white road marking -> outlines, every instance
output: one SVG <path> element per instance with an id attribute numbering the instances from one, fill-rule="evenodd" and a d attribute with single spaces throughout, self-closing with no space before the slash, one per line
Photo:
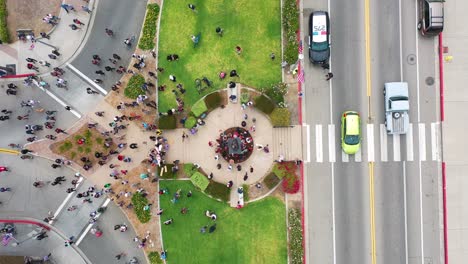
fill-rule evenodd
<path id="1" fill-rule="evenodd" d="M 38 87 L 53 99 L 57 102 L 64 107 L 68 106 L 67 104 L 50 91 L 48 89 L 44 89 L 42 86 L 38 86 Z M 76 111 L 72 109 L 69 111 L 76 116 L 76 117 L 81 118 L 81 114 Z"/>
<path id="2" fill-rule="evenodd" d="M 413 139 L 413 125 L 414 124 L 410 123 L 408 129 L 408 131 L 406 135 L 406 143 L 407 159 L 408 161 L 412 161 L 414 160 Z"/>
<path id="3" fill-rule="evenodd" d="M 99 85 L 97 84 L 76 68 L 69 63 L 65 64 L 76 74 L 80 76 L 80 77 L 84 79 L 91 85 L 105 95 L 106 95 L 109 93 Z"/>
<path id="4" fill-rule="evenodd" d="M 400 140 L 400 135 L 398 134 L 393 134 L 393 160 L 396 161 L 401 161 L 401 157 Z"/>
<path id="5" fill-rule="evenodd" d="M 306 143 L 307 147 L 306 149 L 307 153 L 306 158 L 304 162 L 308 163 L 309 161 L 310 163 L 310 144 L 311 146 L 310 137 L 310 126 L 308 124 L 304 123 L 303 122 L 303 127 L 307 128 L 306 129 Z"/>
<path id="6" fill-rule="evenodd" d="M 418 118 L 417 120 L 419 124 L 421 122 L 420 117 L 420 90 L 419 77 L 420 73 L 419 68 L 419 41 L 418 43 L 419 33 L 417 29 L 415 33 L 416 45 L 416 82 L 417 102 L 417 114 Z M 419 24 L 418 23 L 418 13 L 419 9 L 417 8 L 415 8 L 415 25 Z M 424 261 L 424 255 L 422 255 L 422 261 Z M 418 5 L 417 2 L 416 5 Z"/>
<path id="7" fill-rule="evenodd" d="M 438 123 L 431 123 L 431 141 L 432 159 L 433 161 L 438 160 L 439 160 L 438 143 Z"/>
<path id="8" fill-rule="evenodd" d="M 328 126 L 328 130 L 329 156 L 329 161 L 332 162 L 336 162 L 335 143 L 335 125 L 333 124 L 329 124 Z"/>
<path id="9" fill-rule="evenodd" d="M 85 230 L 81 235 L 79 238 L 76 242 L 76 246 L 78 246 L 79 245 L 90 230 L 94 224 L 88 224 L 88 225 Z M 103 205 L 100 207 L 107 207 L 107 206 L 111 200 L 112 199 L 107 198 Z M 99 217 L 101 214 L 102 213 L 98 213 L 95 218 L 99 218 Z"/>
<path id="10" fill-rule="evenodd" d="M 423 231 L 424 223 L 423 214 L 422 195 L 422 176 L 421 159 L 419 162 L 419 196 L 420 216 L 420 226 L 421 246 L 421 256 L 423 256 L 424 256 L 424 229 Z M 421 264 L 425 264 L 425 260 L 424 257 L 422 257 L 421 260 Z"/>
<path id="11" fill-rule="evenodd" d="M 380 137 L 381 157 L 381 161 L 386 162 L 388 161 L 387 141 L 387 135 L 386 128 L 384 124 L 380 124 Z"/>
<path id="12" fill-rule="evenodd" d="M 69 193 L 62 203 L 60 205 L 56 211 L 55 212 L 53 216 L 53 217 L 55 220 L 65 206 L 69 201 L 75 194 L 72 192 L 73 193 Z M 78 178 L 77 187 L 80 185 L 83 180 L 83 177 Z"/>
<path id="13" fill-rule="evenodd" d="M 373 162 L 375 161 L 374 148 L 374 125 L 372 124 L 367 124 L 367 142 L 368 160 L 369 162 Z"/>
<path id="14" fill-rule="evenodd" d="M 333 254 L 334 262 L 332 263 L 336 264 L 336 237 L 335 212 L 335 198 L 334 183 L 335 179 L 334 168 L 334 164 L 331 164 L 331 172 L 332 182 L 331 186 L 332 190 L 332 232 L 333 250 Z"/>
<path id="15" fill-rule="evenodd" d="M 322 134 L 322 125 L 317 124 L 315 128 L 316 136 L 316 162 L 323 162 L 323 153 Z"/>
<path id="16" fill-rule="evenodd" d="M 342 162 L 349 162 L 349 155 L 345 153 L 344 152 L 343 150 L 341 151 L 342 155 Z"/>
<path id="17" fill-rule="evenodd" d="M 403 178 L 404 200 L 404 218 L 405 223 L 404 227 L 405 241 L 405 264 L 408 264 L 408 234 L 407 230 L 408 230 L 407 210 L 407 197 L 406 178 L 406 163 L 407 162 L 403 161 Z"/>
<path id="18" fill-rule="evenodd" d="M 419 133 L 419 160 L 422 161 L 426 161 L 426 141 L 425 128 L 425 124 L 421 123 L 419 125 L 418 123 Z"/>
<path id="19" fill-rule="evenodd" d="M 362 156 L 361 147 L 356 153 L 354 156 L 355 156 L 355 161 L 357 162 L 361 162 L 362 160 Z"/>
<path id="20" fill-rule="evenodd" d="M 401 0 L 399 0 L 399 36 L 400 60 L 400 81 L 403 82 L 403 59 L 402 42 L 402 24 L 401 7 Z"/>

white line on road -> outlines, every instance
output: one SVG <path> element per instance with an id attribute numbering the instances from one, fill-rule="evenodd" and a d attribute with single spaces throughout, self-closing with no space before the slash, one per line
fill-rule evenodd
<path id="1" fill-rule="evenodd" d="M 416 82 L 417 102 L 417 114 L 418 120 L 417 118 L 418 123 L 421 122 L 420 119 L 420 90 L 419 77 L 420 73 L 419 68 L 419 42 L 418 44 L 419 33 L 417 29 L 415 33 L 416 43 Z M 413 25 L 417 25 L 418 23 L 419 16 L 418 15 L 419 9 L 417 8 L 415 8 L 415 24 Z"/>
<path id="2" fill-rule="evenodd" d="M 53 99 L 57 102 L 64 107 L 68 106 L 67 104 L 50 91 L 48 89 L 44 89 L 42 86 L 38 86 L 38 87 Z M 72 109 L 69 111 L 76 116 L 76 117 L 81 118 L 81 114 L 76 111 Z"/>
<path id="3" fill-rule="evenodd" d="M 310 143 L 311 145 L 310 138 L 310 126 L 308 124 L 304 123 L 303 122 L 303 127 L 307 128 L 306 129 L 306 143 L 307 147 L 306 149 L 307 153 L 305 162 L 307 163 L 310 162 Z"/>
<path id="4" fill-rule="evenodd" d="M 361 149 L 359 149 L 354 156 L 355 156 L 355 161 L 357 162 L 361 162 L 362 160 L 362 154 Z"/>
<path id="5" fill-rule="evenodd" d="M 419 196 L 420 216 L 420 227 L 421 247 L 421 264 L 425 264 L 424 251 L 424 232 L 423 230 L 424 226 L 423 213 L 422 196 L 423 198 L 422 191 L 422 176 L 421 159 L 419 162 Z"/>
<path id="6" fill-rule="evenodd" d="M 322 135 L 322 125 L 316 125 L 315 129 L 316 135 L 316 161 L 319 162 L 323 162 L 323 154 Z"/>
<path id="7" fill-rule="evenodd" d="M 375 161 L 374 150 L 374 125 L 372 124 L 367 124 L 367 142 L 368 160 L 369 162 L 373 162 Z"/>
<path id="8" fill-rule="evenodd" d="M 80 76 L 80 77 L 84 79 L 91 85 L 105 95 L 109 94 L 108 93 L 107 91 L 100 86 L 95 83 L 94 81 L 89 78 L 84 74 L 76 68 L 69 63 L 65 64 L 76 74 Z"/>
<path id="9" fill-rule="evenodd" d="M 422 161 L 426 161 L 426 141 L 425 128 L 425 124 L 421 123 L 419 125 L 418 123 L 419 133 L 419 160 Z"/>
<path id="10" fill-rule="evenodd" d="M 381 161 L 386 162 L 388 161 L 387 141 L 387 134 L 386 129 L 384 124 L 380 124 L 380 137 L 381 157 Z"/>
<path id="11" fill-rule="evenodd" d="M 403 178 L 404 200 L 404 219 L 405 223 L 404 227 L 405 243 L 405 264 L 408 264 L 408 237 L 407 232 L 408 228 L 407 211 L 407 198 L 406 179 L 406 163 L 407 162 L 403 161 Z"/>
<path id="12" fill-rule="evenodd" d="M 88 224 L 88 225 L 85 230 L 81 235 L 77 241 L 76 241 L 75 245 L 77 246 L 79 245 L 90 230 L 94 224 Z M 107 198 L 106 200 L 101 207 L 107 207 L 107 206 L 111 200 L 112 199 Z M 98 213 L 95 218 L 98 219 L 101 214 L 102 213 Z"/>
<path id="13" fill-rule="evenodd" d="M 55 220 L 57 216 L 58 216 L 65 206 L 74 195 L 73 191 L 71 194 L 70 192 L 67 196 L 56 211 L 55 212 L 53 217 Z M 78 180 L 75 188 L 77 188 L 83 180 L 83 177 L 80 177 Z"/>
<path id="14" fill-rule="evenodd" d="M 349 162 L 349 155 L 345 153 L 344 152 L 342 149 L 341 153 L 342 151 L 342 162 Z"/>
<path id="15" fill-rule="evenodd" d="M 329 124 L 328 126 L 328 130 L 329 156 L 329 161 L 332 162 L 336 162 L 335 143 L 335 125 L 333 124 Z"/>
<path id="16" fill-rule="evenodd" d="M 400 140 L 400 135 L 398 134 L 393 134 L 393 151 L 394 161 L 401 161 L 401 157 Z"/>
<path id="17" fill-rule="evenodd" d="M 335 199 L 334 184 L 335 180 L 334 167 L 334 163 L 331 164 L 332 190 L 332 236 L 333 252 L 333 256 L 334 262 L 332 263 L 336 264 L 336 237 L 335 210 Z"/>
<path id="18" fill-rule="evenodd" d="M 438 160 L 439 155 L 438 150 L 438 146 L 437 142 L 438 138 L 437 127 L 438 124 L 436 123 L 431 123 L 431 141 L 432 159 L 433 161 Z"/>
<path id="19" fill-rule="evenodd" d="M 401 0 L 399 0 L 399 36 L 400 60 L 400 81 L 403 82 L 403 60 L 402 43 L 402 24 L 401 7 Z"/>
<path id="20" fill-rule="evenodd" d="M 414 160 L 413 139 L 413 125 L 414 124 L 410 123 L 408 128 L 408 132 L 406 135 L 406 143 L 407 157 L 407 161 L 412 161 Z"/>

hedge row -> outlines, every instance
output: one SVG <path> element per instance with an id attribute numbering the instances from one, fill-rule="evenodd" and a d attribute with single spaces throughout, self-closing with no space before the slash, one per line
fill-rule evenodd
<path id="1" fill-rule="evenodd" d="M 299 13 L 297 5 L 295 0 L 285 0 L 283 8 L 283 27 L 285 34 L 285 41 L 286 41 L 284 49 L 284 60 L 290 64 L 294 64 L 298 58 L 298 45 L 296 32 L 299 30 Z"/>
<path id="2" fill-rule="evenodd" d="M 7 26 L 7 15 L 6 0 L 0 0 L 0 40 L 4 43 L 8 43 L 10 40 L 10 38 Z"/>
<path id="3" fill-rule="evenodd" d="M 290 263 L 293 264 L 302 264 L 303 262 L 304 251 L 303 250 L 303 237 L 301 221 L 301 213 L 299 209 L 292 208 L 288 212 L 288 218 L 289 228 L 288 226 L 289 234 L 289 239 L 290 239 L 289 243 Z"/>
<path id="4" fill-rule="evenodd" d="M 139 48 L 143 50 L 150 50 L 154 49 L 155 45 L 154 39 L 156 35 L 156 30 L 158 17 L 160 9 L 160 7 L 156 4 L 148 4 L 147 7 L 147 13 L 141 38 L 140 39 L 139 44 Z"/>
<path id="5" fill-rule="evenodd" d="M 145 198 L 142 194 L 137 192 L 133 195 L 131 200 L 134 207 L 133 207 L 137 217 L 141 223 L 145 223 L 149 222 L 151 218 L 151 214 L 150 210 L 144 210 L 144 206 L 148 205 L 149 204 L 147 198 Z"/>
<path id="6" fill-rule="evenodd" d="M 147 94 L 141 89 L 142 85 L 146 82 L 143 76 L 139 74 L 138 74 L 131 77 L 124 91 L 125 96 L 132 99 L 136 99 L 140 94 Z"/>
<path id="7" fill-rule="evenodd" d="M 230 193 L 230 189 L 224 184 L 213 181 L 210 181 L 209 185 L 208 186 L 204 192 L 212 196 L 225 202 L 227 202 L 229 199 Z"/>

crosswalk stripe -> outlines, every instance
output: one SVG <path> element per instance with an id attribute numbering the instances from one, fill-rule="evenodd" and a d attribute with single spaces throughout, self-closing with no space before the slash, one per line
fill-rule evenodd
<path id="1" fill-rule="evenodd" d="M 431 141 L 432 157 L 432 161 L 439 160 L 439 156 L 438 139 L 439 138 L 438 131 L 438 123 L 431 123 Z"/>
<path id="2" fill-rule="evenodd" d="M 414 159 L 413 142 L 413 125 L 414 124 L 410 123 L 408 129 L 408 131 L 406 135 L 406 139 L 407 157 L 407 161 L 413 161 Z"/>
<path id="3" fill-rule="evenodd" d="M 368 161 L 371 162 L 375 161 L 374 152 L 374 128 L 373 124 L 367 124 L 367 145 L 368 157 Z"/>
<path id="4" fill-rule="evenodd" d="M 400 135 L 398 134 L 393 134 L 393 156 L 394 156 L 393 160 L 396 161 L 401 161 L 401 157 L 400 142 Z"/>
<path id="5" fill-rule="evenodd" d="M 342 156 L 342 162 L 349 162 L 349 155 L 343 152 L 345 151 L 341 150 Z"/>
<path id="6" fill-rule="evenodd" d="M 328 127 L 328 132 L 329 138 L 328 136 L 329 146 L 329 161 L 332 162 L 336 162 L 335 143 L 335 125 L 333 124 L 329 124 Z"/>
<path id="7" fill-rule="evenodd" d="M 357 162 L 361 162 L 362 160 L 362 156 L 361 147 L 356 153 L 354 156 L 355 156 L 355 161 Z"/>
<path id="8" fill-rule="evenodd" d="M 426 161 L 426 140 L 425 129 L 425 125 L 424 123 L 420 123 L 419 125 L 418 123 L 419 133 L 419 157 L 420 161 Z"/>
<path id="9" fill-rule="evenodd" d="M 316 138 L 316 161 L 319 162 L 323 162 L 323 154 L 322 135 L 322 125 L 317 125 L 315 126 Z"/>
<path id="10" fill-rule="evenodd" d="M 381 157 L 381 161 L 386 162 L 388 161 L 387 142 L 387 134 L 386 129 L 384 124 L 380 124 L 380 139 Z"/>

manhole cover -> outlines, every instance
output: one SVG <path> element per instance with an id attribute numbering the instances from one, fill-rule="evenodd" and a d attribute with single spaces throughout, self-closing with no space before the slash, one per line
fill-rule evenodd
<path id="1" fill-rule="evenodd" d="M 407 56 L 407 61 L 410 65 L 414 65 L 416 62 L 416 56 L 413 54 L 411 54 Z"/>
<path id="2" fill-rule="evenodd" d="M 432 85 L 433 85 L 435 81 L 433 77 L 427 77 L 425 80 L 425 82 L 426 84 L 431 86 Z"/>

